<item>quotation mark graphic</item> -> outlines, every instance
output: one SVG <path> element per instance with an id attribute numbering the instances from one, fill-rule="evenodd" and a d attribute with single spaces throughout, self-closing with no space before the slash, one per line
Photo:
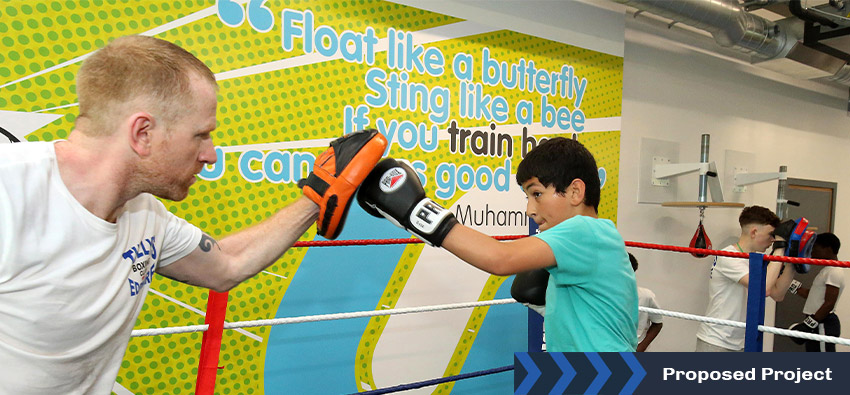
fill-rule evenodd
<path id="1" fill-rule="evenodd" d="M 274 14 L 265 4 L 267 0 L 248 0 L 246 9 L 243 9 L 242 3 L 234 0 L 216 0 L 217 13 L 220 19 L 227 27 L 237 27 L 244 23 L 247 13 L 247 19 L 251 27 L 256 31 L 262 33 L 270 31 L 274 25 Z"/>
<path id="2" fill-rule="evenodd" d="M 2 136 L 2 138 L 0 138 L 0 143 L 5 142 L 1 140 L 7 140 L 11 143 L 20 142 L 20 140 L 14 135 L 1 127 L 0 128 L 0 136 Z"/>

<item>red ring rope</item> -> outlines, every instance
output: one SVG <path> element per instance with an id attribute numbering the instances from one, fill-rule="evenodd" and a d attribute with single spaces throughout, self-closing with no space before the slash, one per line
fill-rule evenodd
<path id="1" fill-rule="evenodd" d="M 220 330 L 223 326 L 227 299 L 227 293 L 220 294 L 223 302 L 216 310 L 212 306 L 214 292 L 210 291 L 211 295 L 208 305 L 207 321 L 212 329 L 215 322 L 219 329 L 219 337 L 213 340 L 205 333 L 203 338 L 201 360 L 196 386 L 196 394 L 212 394 L 214 390 L 215 379 L 218 368 L 218 351 L 221 346 Z M 424 243 L 418 238 L 399 238 L 397 239 L 328 240 L 298 241 L 292 247 L 364 246 L 369 245 L 411 244 Z M 750 255 L 745 253 L 664 245 L 626 241 L 625 246 L 632 247 L 709 255 L 725 256 L 748 259 Z M 850 267 L 850 262 L 825 260 L 806 258 L 798 258 L 764 255 L 764 261 L 777 261 L 818 265 L 825 266 Z M 492 238 L 499 240 L 513 240 L 528 237 L 527 235 L 510 235 L 508 236 L 496 236 Z M 204 359 L 205 354 L 204 350 L 216 352 L 208 360 Z"/>
<path id="2" fill-rule="evenodd" d="M 423 243 L 423 241 L 417 238 L 398 238 L 396 239 L 371 239 L 349 240 L 327 240 L 299 241 L 294 243 L 293 247 L 320 247 L 343 246 L 385 245 L 400 244 L 412 244 Z M 712 255 L 732 257 L 748 259 L 750 255 L 746 253 L 685 247 L 627 241 L 626 240 L 625 245 L 631 247 L 689 253 L 694 253 L 704 255 Z M 786 262 L 798 264 L 809 264 L 823 266 L 850 267 L 850 262 L 846 261 L 836 261 L 819 259 L 764 255 L 764 261 L 773 261 Z M 512 240 L 529 237 L 525 235 L 508 235 L 506 236 L 493 236 L 494 239 L 501 240 Z"/>
<path id="3" fill-rule="evenodd" d="M 399 238 L 395 239 L 372 239 L 350 240 L 325 240 L 303 241 L 299 241 L 293 244 L 293 247 L 319 247 L 342 246 L 384 245 L 399 244 L 411 244 L 424 243 L 423 240 L 416 238 Z M 509 235 L 507 236 L 493 236 L 494 239 L 501 240 L 512 240 L 527 237 L 526 235 Z"/>

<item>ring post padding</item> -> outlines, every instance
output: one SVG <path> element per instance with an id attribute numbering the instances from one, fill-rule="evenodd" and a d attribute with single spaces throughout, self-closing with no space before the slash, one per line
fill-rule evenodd
<path id="1" fill-rule="evenodd" d="M 544 330 L 543 323 L 544 317 L 532 309 L 528 307 L 528 352 L 537 352 L 542 351 L 543 343 L 543 336 Z M 529 237 L 539 233 L 539 229 L 537 225 L 533 220 L 529 220 Z"/>
<path id="2" fill-rule="evenodd" d="M 207 310 L 205 318 L 205 323 L 209 325 L 209 329 L 203 333 L 195 395 L 214 395 L 215 391 L 216 378 L 222 341 L 222 337 L 228 299 L 228 292 L 221 293 L 210 290 L 208 298 Z"/>
<path id="3" fill-rule="evenodd" d="M 758 329 L 760 325 L 764 324 L 766 288 L 766 264 L 764 260 L 764 255 L 759 253 L 749 253 L 749 276 L 745 339 L 745 352 L 763 352 L 763 333 Z"/>
<path id="4" fill-rule="evenodd" d="M 544 317 L 529 307 L 528 312 L 528 352 L 537 352 L 542 351 L 543 341 L 543 318 Z"/>

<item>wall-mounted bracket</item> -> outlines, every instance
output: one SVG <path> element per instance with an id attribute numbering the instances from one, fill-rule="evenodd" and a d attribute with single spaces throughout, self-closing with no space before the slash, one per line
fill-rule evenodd
<path id="1" fill-rule="evenodd" d="M 665 186 L 661 183 L 667 179 L 694 172 L 698 172 L 700 176 L 706 176 L 708 188 L 713 202 L 723 202 L 724 198 L 717 171 L 717 167 L 714 161 L 706 163 L 701 162 L 676 164 L 664 163 L 663 158 L 658 158 L 658 161 L 654 156 L 653 161 L 652 175 L 653 185 Z"/>
<path id="2" fill-rule="evenodd" d="M 778 180 L 777 203 L 776 214 L 781 218 L 785 218 L 786 211 L 789 204 L 794 205 L 798 205 L 800 203 L 788 201 L 785 197 L 787 185 L 787 166 L 782 165 L 779 169 L 779 172 L 761 173 L 737 173 L 734 177 L 734 182 L 736 186 L 744 186 L 769 181 Z"/>
<path id="3" fill-rule="evenodd" d="M 659 204 L 666 201 L 677 200 L 678 183 L 676 178 L 657 178 L 653 176 L 653 166 L 679 162 L 680 144 L 676 142 L 646 138 L 642 138 L 640 142 L 638 190 L 638 202 Z"/>
<path id="4" fill-rule="evenodd" d="M 709 167 L 709 163 L 688 163 L 676 164 L 667 162 L 670 164 L 655 164 L 653 167 L 653 179 L 662 179 L 681 175 L 699 171 L 700 176 L 708 173 Z"/>
<path id="5" fill-rule="evenodd" d="M 657 156 L 652 156 L 652 171 L 651 184 L 654 186 L 667 187 L 671 184 L 669 179 L 659 178 L 656 175 L 656 167 L 659 165 L 665 165 L 670 163 L 670 159 L 668 158 Z"/>
<path id="6" fill-rule="evenodd" d="M 733 177 L 733 184 L 734 184 L 734 179 L 738 174 L 747 173 L 749 172 L 749 168 L 736 166 L 732 169 Z M 743 193 L 747 191 L 747 186 L 743 185 L 734 185 L 733 186 L 732 191 L 735 193 Z"/>
<path id="7" fill-rule="evenodd" d="M 718 171 L 716 165 L 714 161 L 708 163 L 709 164 L 706 175 L 708 187 L 711 196 L 712 202 L 724 202 L 723 191 L 720 183 L 720 179 L 718 175 Z"/>
<path id="8" fill-rule="evenodd" d="M 749 173 L 756 166 L 755 154 L 751 152 L 746 152 L 727 149 L 725 152 L 723 165 L 724 171 L 723 184 L 725 188 L 724 195 L 731 201 L 743 202 L 748 201 L 752 201 L 754 198 L 753 188 L 741 185 L 736 185 L 734 179 L 735 175 L 742 173 Z"/>
<path id="9" fill-rule="evenodd" d="M 787 180 L 787 172 L 752 173 L 742 173 L 744 172 L 735 174 L 734 181 L 736 186 L 744 186 L 764 182 L 775 180 Z"/>

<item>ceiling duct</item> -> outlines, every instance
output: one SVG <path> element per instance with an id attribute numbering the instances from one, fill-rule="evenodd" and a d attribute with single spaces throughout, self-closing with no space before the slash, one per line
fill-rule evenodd
<path id="1" fill-rule="evenodd" d="M 613 0 L 627 6 L 708 32 L 720 46 L 733 49 L 750 56 L 750 62 L 761 67 L 799 78 L 825 80 L 850 86 L 850 68 L 846 59 L 823 51 L 804 43 L 804 30 L 812 27 L 813 22 L 793 17 L 774 22 L 749 12 L 736 0 L 695 0 L 681 1 L 659 0 Z"/>

